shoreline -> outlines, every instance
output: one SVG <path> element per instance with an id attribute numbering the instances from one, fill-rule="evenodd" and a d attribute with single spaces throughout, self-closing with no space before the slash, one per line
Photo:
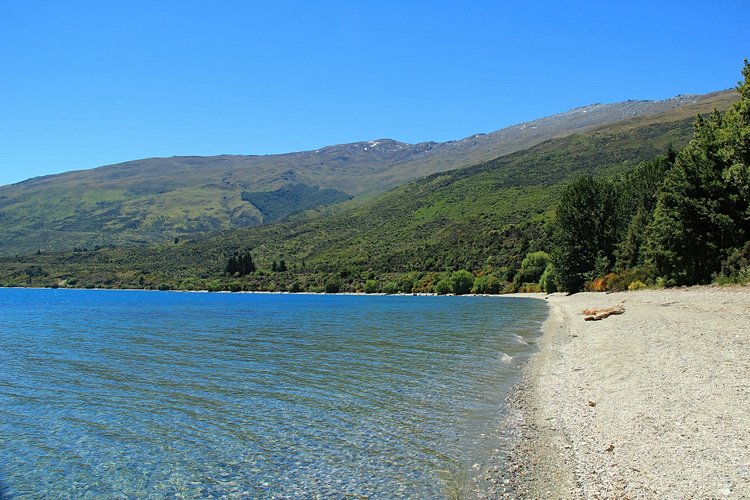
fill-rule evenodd
<path id="1" fill-rule="evenodd" d="M 553 294 L 546 298 L 551 312 L 543 325 L 538 350 L 523 368 L 522 381 L 508 399 L 515 419 L 510 423 L 516 443 L 508 459 L 507 495 L 525 498 L 549 498 L 634 497 L 650 498 L 693 497 L 736 498 L 750 496 L 750 297 L 750 287 L 701 287 L 610 293 Z M 599 321 L 584 322 L 581 310 L 622 305 L 626 313 Z"/>
<path id="2" fill-rule="evenodd" d="M 538 292 L 495 294 L 474 294 L 470 293 L 457 295 L 452 293 L 440 294 L 433 292 L 388 293 L 380 292 L 369 293 L 361 292 L 338 292 L 334 293 L 302 291 L 298 292 L 280 291 L 238 291 L 234 292 L 225 290 L 220 291 L 168 289 L 162 290 L 150 288 L 112 288 L 96 287 L 92 288 L 76 287 L 9 286 L 0 286 L 0 289 L 35 290 L 76 290 L 99 291 L 112 291 L 178 293 L 223 294 L 241 295 L 246 294 L 281 295 L 316 295 L 339 296 L 382 296 L 405 297 L 464 297 L 475 298 L 479 297 L 500 298 L 529 298 L 544 299 L 548 294 Z"/>

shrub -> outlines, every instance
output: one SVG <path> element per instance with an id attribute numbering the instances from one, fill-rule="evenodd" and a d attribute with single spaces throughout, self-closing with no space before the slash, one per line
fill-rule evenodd
<path id="1" fill-rule="evenodd" d="M 628 285 L 628 289 L 629 291 L 633 291 L 647 288 L 646 284 L 639 280 L 635 280 Z"/>
<path id="2" fill-rule="evenodd" d="M 542 292 L 542 290 L 538 283 L 524 283 L 519 287 L 518 292 L 521 293 L 537 293 Z"/>
<path id="3" fill-rule="evenodd" d="M 500 292 L 501 283 L 494 275 L 490 274 L 477 277 L 474 282 L 471 292 L 475 294 L 496 294 Z"/>
<path id="4" fill-rule="evenodd" d="M 418 280 L 411 291 L 419 293 L 428 293 L 434 291 L 435 280 L 437 279 L 438 275 L 434 273 L 429 273 Z"/>
<path id="5" fill-rule="evenodd" d="M 603 277 L 595 279 L 590 285 L 590 290 L 596 292 L 603 292 L 607 291 L 611 289 L 612 282 L 617 279 L 617 275 L 614 273 L 609 273 Z"/>
<path id="6" fill-rule="evenodd" d="M 741 284 L 750 282 L 750 240 L 744 244 L 743 248 L 738 248 L 731 251 L 726 259 L 722 262 L 720 275 L 714 280 L 719 284 L 730 284 L 734 283 Z"/>
<path id="7" fill-rule="evenodd" d="M 365 283 L 364 288 L 364 292 L 368 294 L 377 293 L 379 290 L 379 286 L 378 282 L 372 279 L 368 279 Z"/>
<path id="8" fill-rule="evenodd" d="M 546 293 L 553 293 L 558 290 L 556 280 L 554 265 L 550 262 L 546 267 L 539 281 L 539 285 L 542 290 Z"/>
<path id="9" fill-rule="evenodd" d="M 469 271 L 461 270 L 453 272 L 450 277 L 450 284 L 452 292 L 457 295 L 467 294 L 471 291 L 474 281 L 473 275 Z"/>
<path id="10" fill-rule="evenodd" d="M 399 287 L 397 283 L 392 281 L 388 281 L 390 282 L 386 282 L 383 286 L 383 292 L 387 294 L 395 294 L 399 293 Z"/>
<path id="11" fill-rule="evenodd" d="M 631 269 L 627 269 L 619 273 L 609 273 L 602 277 L 598 278 L 587 284 L 587 290 L 600 292 L 609 291 L 623 291 L 628 290 L 629 285 L 635 281 L 639 281 L 643 283 L 647 286 L 654 283 L 654 268 L 650 265 L 643 265 Z"/>
<path id="12" fill-rule="evenodd" d="M 341 287 L 341 283 L 337 279 L 333 278 L 329 278 L 324 285 L 324 291 L 327 293 L 339 293 Z"/>
<path id="13" fill-rule="evenodd" d="M 398 291 L 402 293 L 411 293 L 413 289 L 413 281 L 407 277 L 404 277 L 399 280 L 398 285 Z"/>
<path id="14" fill-rule="evenodd" d="M 444 295 L 452 292 L 450 281 L 446 278 L 442 278 L 436 283 L 434 287 L 434 292 L 440 295 Z"/>
<path id="15" fill-rule="evenodd" d="M 521 264 L 521 266 L 514 278 L 514 282 L 518 284 L 527 283 L 538 282 L 543 274 L 546 268 L 551 263 L 551 258 L 546 252 L 538 251 L 526 255 Z"/>

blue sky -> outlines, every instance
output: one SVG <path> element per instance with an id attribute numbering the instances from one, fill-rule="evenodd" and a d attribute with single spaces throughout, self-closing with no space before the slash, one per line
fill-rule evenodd
<path id="1" fill-rule="evenodd" d="M 387 137 L 408 142 L 456 139 L 596 102 L 665 98 L 682 93 L 703 93 L 735 86 L 743 59 L 750 56 L 750 1 L 553 2 L 341 1 L 300 2 L 202 1 L 35 1 L 2 2 L 0 14 L 0 185 L 36 176 L 153 156 L 230 154 L 266 154 L 319 148 L 325 145 Z"/>

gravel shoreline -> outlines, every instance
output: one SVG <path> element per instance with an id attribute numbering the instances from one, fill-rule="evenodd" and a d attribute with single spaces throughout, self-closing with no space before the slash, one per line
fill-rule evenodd
<path id="1" fill-rule="evenodd" d="M 527 498 L 750 498 L 750 287 L 695 287 L 684 289 L 651 290 L 608 294 L 590 292 L 567 296 L 555 294 L 546 298 L 551 308 L 537 352 L 527 364 L 520 387 L 510 398 L 517 441 L 508 462 L 507 496 Z M 610 307 L 623 304 L 626 313 L 599 321 L 583 321 L 582 309 Z"/>

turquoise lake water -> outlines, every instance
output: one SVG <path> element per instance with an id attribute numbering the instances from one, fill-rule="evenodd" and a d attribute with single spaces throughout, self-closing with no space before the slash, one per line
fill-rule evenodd
<path id="1" fill-rule="evenodd" d="M 472 488 L 472 475 L 506 455 L 500 430 L 504 415 L 504 398 L 519 376 L 519 366 L 531 352 L 548 309 L 542 301 L 508 298 L 174 293 L 133 291 L 0 289 L 0 479 L 7 493 L 17 498 L 186 497 L 308 497 L 440 498 L 453 488 Z"/>

